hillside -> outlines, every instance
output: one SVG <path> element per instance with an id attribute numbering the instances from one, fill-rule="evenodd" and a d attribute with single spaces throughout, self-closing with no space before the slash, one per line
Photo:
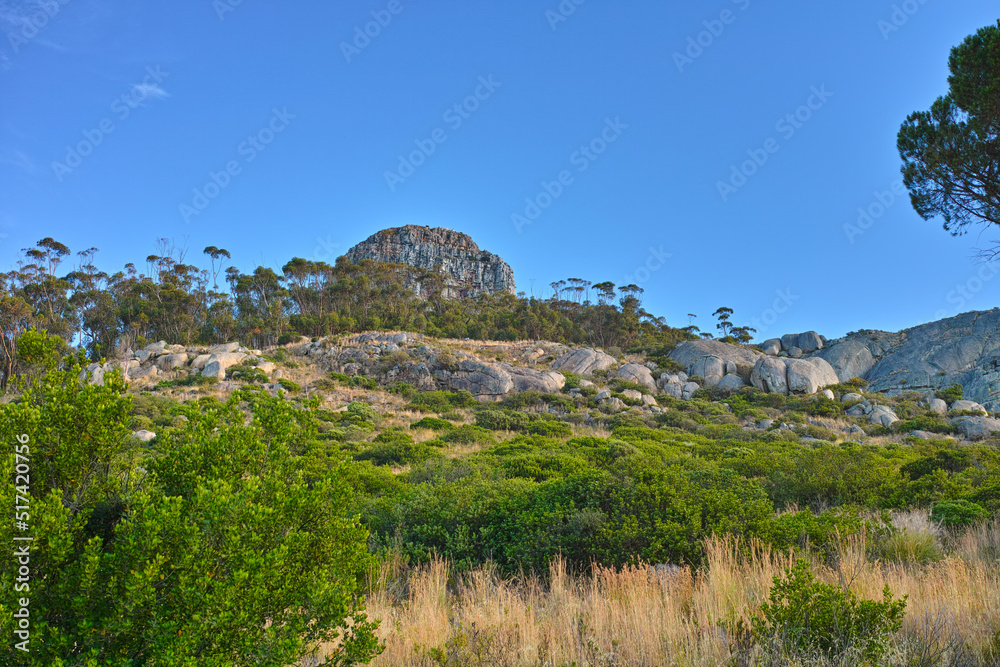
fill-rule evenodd
<path id="1" fill-rule="evenodd" d="M 963 399 L 961 390 L 874 393 L 863 378 L 839 381 L 840 354 L 830 356 L 836 366 L 815 355 L 840 349 L 845 341 L 827 341 L 813 332 L 788 336 L 758 348 L 701 340 L 680 342 L 665 359 L 666 370 L 641 356 L 541 341 L 508 342 L 437 339 L 406 332 L 373 332 L 310 340 L 259 350 L 230 345 L 186 348 L 155 343 L 136 353 L 128 368 L 135 403 L 130 424 L 149 452 L 169 451 L 197 413 L 225 400 L 250 407 L 258 391 L 308 408 L 318 425 L 311 455 L 317 463 L 345 456 L 355 462 L 347 478 L 357 494 L 352 506 L 370 532 L 369 549 L 387 559 L 379 583 L 372 583 L 372 612 L 395 620 L 381 635 L 390 642 L 378 665 L 418 664 L 445 645 L 460 665 L 487 648 L 516 665 L 539 647 L 540 633 L 558 632 L 561 605 L 540 590 L 523 588 L 510 577 L 523 570 L 545 573 L 556 558 L 566 570 L 550 572 L 551 586 L 568 585 L 593 627 L 589 638 L 553 636 L 550 650 L 582 659 L 590 641 L 635 656 L 651 649 L 644 625 L 625 637 L 598 619 L 610 610 L 595 591 L 614 585 L 664 615 L 664 627 L 706 666 L 743 650 L 719 636 L 697 641 L 673 626 L 688 614 L 669 601 L 676 585 L 707 601 L 716 593 L 697 572 L 730 573 L 766 590 L 769 576 L 780 576 L 781 566 L 762 551 L 744 565 L 738 541 L 809 557 L 821 577 L 836 580 L 846 550 L 852 549 L 871 596 L 890 580 L 896 595 L 909 594 L 909 614 L 892 650 L 920 650 L 923 628 L 943 617 L 956 624 L 934 641 L 961 642 L 971 666 L 993 664 L 990 628 L 999 624 L 1000 580 L 989 565 L 998 524 L 986 529 L 982 521 L 1000 511 L 1000 425 L 981 405 Z M 401 593 L 393 586 L 433 587 L 442 575 L 489 587 L 522 615 L 533 605 L 540 616 L 523 616 L 520 625 L 484 614 L 495 593 L 442 592 L 444 599 Z M 920 582 L 936 573 L 980 577 L 977 590 L 925 586 Z M 619 579 L 574 580 L 594 564 L 623 569 Z M 407 611 L 410 604 L 430 605 L 453 622 L 442 627 L 436 616 Z M 655 564 L 657 596 L 647 600 L 647 564 Z M 89 369 L 92 382 L 122 370 L 113 364 Z M 749 619 L 758 603 L 748 591 L 738 604 Z M 973 607 L 975 622 L 963 620 L 962 604 Z M 907 350 L 886 345 L 882 359 Z"/>

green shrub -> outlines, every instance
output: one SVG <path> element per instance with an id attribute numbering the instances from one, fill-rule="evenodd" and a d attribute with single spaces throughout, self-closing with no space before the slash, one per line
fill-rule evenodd
<path id="1" fill-rule="evenodd" d="M 296 332 L 286 332 L 278 336 L 277 343 L 280 347 L 291 343 L 296 342 L 300 339 L 300 335 Z"/>
<path id="2" fill-rule="evenodd" d="M 257 384 L 263 384 L 269 381 L 267 374 L 257 368 L 255 364 L 248 361 L 244 361 L 237 365 L 230 367 L 226 372 L 227 379 Z"/>
<path id="3" fill-rule="evenodd" d="M 797 430 L 800 435 L 826 441 L 835 442 L 838 438 L 837 434 L 830 430 L 820 426 L 810 424 L 802 427 Z"/>
<path id="4" fill-rule="evenodd" d="M 449 443 L 470 444 L 493 444 L 495 441 L 490 431 L 475 425 L 463 425 L 449 431 L 449 432 L 442 436 L 442 440 Z"/>
<path id="5" fill-rule="evenodd" d="M 943 400 L 950 405 L 954 402 L 963 399 L 964 391 L 962 385 L 956 383 L 946 389 L 942 389 L 935 392 L 935 397 Z"/>
<path id="6" fill-rule="evenodd" d="M 858 655 L 869 664 L 877 666 L 888 647 L 888 640 L 902 626 L 907 596 L 895 601 L 887 584 L 883 590 L 882 601 L 859 599 L 854 593 L 837 586 L 816 581 L 807 561 L 801 560 L 787 570 L 784 578 L 775 577 L 768 601 L 760 607 L 762 615 L 753 620 L 753 636 L 762 644 L 777 644 L 785 655 L 792 658 L 835 657 L 853 654 Z"/>
<path id="7" fill-rule="evenodd" d="M 351 416 L 373 424 L 377 424 L 381 422 L 381 417 L 377 411 L 367 403 L 360 401 L 352 401 L 347 407 L 346 412 Z"/>
<path id="8" fill-rule="evenodd" d="M 844 409 L 842 404 L 834 399 L 830 399 L 824 396 L 816 396 L 813 400 L 804 402 L 800 409 L 808 415 L 827 417 L 837 417 L 843 414 Z"/>
<path id="9" fill-rule="evenodd" d="M 285 378 L 282 378 L 277 381 L 280 387 L 286 391 L 292 394 L 298 394 L 301 390 L 301 386 L 293 381 Z"/>
<path id="10" fill-rule="evenodd" d="M 941 501 L 934 504 L 931 514 L 931 519 L 947 527 L 969 525 L 978 520 L 989 518 L 989 512 L 981 506 L 973 502 L 961 500 L 955 500 Z"/>
<path id="11" fill-rule="evenodd" d="M 336 372 L 331 372 L 330 377 L 331 379 L 344 385 L 350 385 L 351 380 L 350 376 L 342 373 Z"/>
<path id="12" fill-rule="evenodd" d="M 518 412 L 505 411 L 492 409 L 488 409 L 478 411 L 475 416 L 475 422 L 477 426 L 493 431 L 524 431 L 528 426 L 530 421 L 528 415 Z"/>
<path id="13" fill-rule="evenodd" d="M 570 426 L 563 422 L 555 420 L 540 420 L 532 423 L 528 428 L 528 432 L 532 434 L 556 438 L 567 438 L 572 436 L 572 430 Z"/>
<path id="14" fill-rule="evenodd" d="M 371 446 L 353 457 L 358 461 L 371 461 L 377 465 L 387 465 L 392 464 L 403 465 L 423 461 L 438 453 L 425 443 L 414 443 L 412 437 L 407 433 L 396 430 L 389 430 L 381 433 L 377 436 Z"/>
<path id="15" fill-rule="evenodd" d="M 921 430 L 934 433 L 947 434 L 952 434 L 958 431 L 944 417 L 931 413 L 910 418 L 901 420 L 893 423 L 891 429 L 897 433 L 904 433 L 915 430 Z"/>
<path id="16" fill-rule="evenodd" d="M 412 429 L 416 429 L 423 428 L 437 431 L 442 430 L 449 430 L 455 428 L 454 424 L 446 420 L 433 417 L 425 417 L 409 426 Z"/>
<path id="17" fill-rule="evenodd" d="M 359 607 L 360 583 L 372 563 L 366 547 L 368 532 L 352 517 L 351 490 L 334 468 L 307 480 L 310 461 L 297 453 L 314 432 L 309 415 L 281 399 L 236 391 L 227 403 L 190 411 L 192 425 L 159 436 L 156 453 L 144 457 L 139 443 L 129 437 L 130 399 L 124 380 L 111 376 L 100 387 L 77 382 L 80 367 L 47 374 L 38 390 L 24 394 L 18 403 L 0 404 L 0 433 L 26 435 L 31 464 L 32 573 L 30 592 L 31 648 L 19 665 L 81 664 L 102 665 L 176 664 L 243 665 L 296 663 L 321 643 L 349 640 L 331 659 L 345 665 L 351 656 L 363 662 L 380 652 L 374 624 L 366 620 Z M 16 468 L 13 443 L 0 458 L 0 475 L 13 481 Z M 0 617 L 0 633 L 13 645 L 17 618 L 7 612 Z M 0 553 L 3 572 L 15 572 L 19 564 L 13 548 Z M 9 611 L 17 604 L 12 583 L 0 593 L 0 605 Z M 0 536 L 7 545 L 16 544 L 13 520 L 0 524 Z M 6 507 L 15 507 L 15 485 L 0 486 L 0 499 Z M 6 663 L 13 664 L 14 647 L 8 644 Z"/>
<path id="18" fill-rule="evenodd" d="M 399 381 L 401 382 L 396 382 L 389 386 L 388 391 L 393 394 L 398 395 L 408 400 L 412 398 L 417 392 L 416 388 L 408 383 Z"/>
<path id="19" fill-rule="evenodd" d="M 355 375 L 350 378 L 349 386 L 374 391 L 378 389 L 378 383 L 373 379 L 363 375 Z"/>
<path id="20" fill-rule="evenodd" d="M 155 385 L 154 389 L 162 389 L 182 387 L 202 387 L 214 385 L 218 383 L 218 378 L 210 376 L 204 376 L 199 373 L 194 373 L 175 380 L 167 380 L 161 381 Z"/>

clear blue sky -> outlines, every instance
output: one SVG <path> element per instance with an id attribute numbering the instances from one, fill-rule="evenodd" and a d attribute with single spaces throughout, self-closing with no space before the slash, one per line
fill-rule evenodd
<path id="1" fill-rule="evenodd" d="M 844 231 L 900 177 L 895 138 L 901 120 L 945 92 L 949 49 L 970 33 L 997 20 L 996 2 L 930 0 L 817 2 L 718 0 L 693 3 L 589 0 L 533 2 L 402 0 L 327 1 L 179 0 L 168 3 L 116 3 L 99 0 L 0 1 L 0 268 L 12 269 L 20 250 L 49 235 L 78 251 L 96 245 L 99 265 L 114 271 L 130 260 L 141 266 L 159 238 L 173 238 L 198 263 L 207 244 L 227 248 L 244 272 L 261 263 L 278 268 L 293 256 L 330 260 L 380 228 L 413 223 L 459 229 L 512 264 L 520 290 L 548 297 L 552 280 L 571 277 L 639 283 L 649 310 L 683 326 L 690 311 L 704 329 L 717 306 L 732 306 L 737 324 L 758 323 L 759 339 L 813 328 L 832 338 L 859 327 L 893 330 L 997 303 L 1000 283 L 973 255 L 999 235 L 991 231 L 952 239 L 936 221 L 922 221 L 900 196 L 860 234 Z M 737 188 L 720 193 L 719 183 L 753 156 L 765 161 Z M 399 163 L 422 145 L 413 169 Z M 548 207 L 528 211 L 527 197 Z M 536 218 L 518 226 L 513 214 Z"/>

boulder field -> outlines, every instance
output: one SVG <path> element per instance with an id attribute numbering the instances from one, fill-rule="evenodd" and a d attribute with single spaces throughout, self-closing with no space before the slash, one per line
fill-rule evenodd
<path id="1" fill-rule="evenodd" d="M 751 346 L 701 339 L 679 342 L 668 355 L 673 364 L 670 371 L 635 356 L 618 358 L 600 349 L 539 341 L 513 342 L 437 340 L 412 333 L 367 333 L 298 342 L 285 347 L 283 354 L 293 355 L 323 374 L 363 375 L 386 387 L 402 381 L 419 390 L 467 391 L 481 401 L 496 401 L 517 392 L 555 393 L 563 390 L 569 377 L 574 377 L 573 393 L 618 379 L 632 386 L 617 395 L 599 385 L 597 399 L 613 408 L 658 411 L 655 395 L 664 395 L 687 401 L 702 387 L 726 394 L 751 386 L 761 391 L 786 395 L 822 395 L 831 400 L 837 397 L 825 388 L 858 378 L 868 382 L 868 391 L 890 395 L 913 390 L 923 395 L 920 403 L 933 413 L 951 416 L 954 427 L 968 439 L 978 439 L 1000 429 L 1000 421 L 989 416 L 1000 409 L 1000 309 L 968 313 L 894 333 L 863 330 L 832 341 L 814 331 L 785 335 Z M 160 340 L 130 354 L 123 360 L 87 366 L 80 378 L 102 384 L 107 373 L 120 369 L 128 382 L 141 386 L 195 375 L 224 381 L 234 366 L 251 366 L 276 383 L 264 385 L 275 390 L 281 374 L 276 363 L 259 350 L 248 349 L 235 342 L 207 347 L 172 345 Z M 847 413 L 887 427 L 899 419 L 890 408 L 843 389 L 839 400 L 850 404 Z M 964 388 L 964 398 L 947 403 L 933 394 L 956 383 Z"/>

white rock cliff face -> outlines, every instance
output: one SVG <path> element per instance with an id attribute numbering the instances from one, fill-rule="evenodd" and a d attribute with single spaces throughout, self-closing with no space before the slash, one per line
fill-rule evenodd
<path id="1" fill-rule="evenodd" d="M 515 293 L 515 283 L 512 269 L 503 259 L 492 253 L 480 249 L 469 236 L 452 230 L 409 225 L 402 227 L 382 230 L 350 249 L 346 255 L 353 262 L 368 260 L 409 265 L 422 270 L 436 272 L 445 277 L 444 299 L 475 298 L 483 294 L 506 292 Z M 409 285 L 419 296 L 425 296 L 422 285 L 414 276 Z"/>

